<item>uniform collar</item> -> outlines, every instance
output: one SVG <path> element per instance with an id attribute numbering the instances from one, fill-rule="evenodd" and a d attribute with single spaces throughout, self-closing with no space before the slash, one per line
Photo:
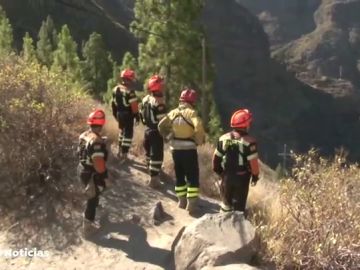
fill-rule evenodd
<path id="1" fill-rule="evenodd" d="M 193 109 L 193 106 L 191 104 L 184 102 L 180 102 L 178 108 L 181 109 L 187 109 L 185 108 Z"/>

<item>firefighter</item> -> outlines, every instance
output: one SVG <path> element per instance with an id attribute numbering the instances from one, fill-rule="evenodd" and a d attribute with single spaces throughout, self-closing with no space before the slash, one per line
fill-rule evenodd
<path id="1" fill-rule="evenodd" d="M 87 123 L 90 127 L 90 129 L 82 133 L 79 137 L 79 142 L 78 151 L 79 157 L 78 174 L 81 181 L 84 186 L 85 194 L 87 198 L 86 208 L 84 212 L 84 232 L 97 226 L 94 222 L 96 213 L 96 209 L 99 203 L 99 198 L 100 194 L 106 187 L 109 183 L 107 179 L 107 173 L 106 162 L 108 153 L 107 152 L 105 140 L 99 135 L 105 123 L 105 114 L 103 110 L 97 109 L 88 115 Z"/>
<path id="2" fill-rule="evenodd" d="M 221 212 L 238 211 L 245 213 L 246 204 L 249 188 L 250 181 L 253 186 L 255 186 L 259 178 L 259 168 L 257 146 L 256 140 L 248 134 L 249 129 L 252 121 L 252 114 L 246 109 L 240 109 L 233 114 L 231 118 L 230 125 L 233 129 L 232 131 L 221 136 L 218 141 L 216 149 L 213 156 L 213 171 L 218 174 L 221 178 L 220 190 L 222 199 L 221 208 Z"/>
<path id="3" fill-rule="evenodd" d="M 144 146 L 146 154 L 146 162 L 150 175 L 150 179 L 148 183 L 150 187 L 156 188 L 160 186 L 159 175 L 163 161 L 164 141 L 157 128 L 159 122 L 166 114 L 166 110 L 163 95 L 163 89 L 164 83 L 162 78 L 157 75 L 154 75 L 149 79 L 147 87 L 150 93 L 143 98 L 140 111 L 141 119 L 146 127 L 144 137 Z"/>
<path id="4" fill-rule="evenodd" d="M 199 193 L 199 170 L 197 150 L 197 146 L 204 143 L 205 135 L 202 123 L 194 108 L 197 96 L 195 91 L 192 89 L 184 89 L 181 93 L 179 100 L 179 106 L 175 109 L 169 112 L 160 122 L 158 126 L 160 132 L 163 137 L 170 141 L 170 148 L 172 152 L 176 177 L 175 191 L 178 198 L 178 207 L 188 210 L 191 215 L 196 213 L 197 207 L 197 200 Z"/>
<path id="5" fill-rule="evenodd" d="M 126 161 L 128 157 L 128 153 L 131 146 L 133 136 L 134 122 L 134 118 L 137 124 L 140 120 L 138 109 L 138 104 L 136 95 L 133 89 L 135 81 L 135 72 L 130 69 L 124 69 L 120 74 L 121 83 L 113 89 L 112 98 L 112 111 L 114 116 L 117 120 L 120 131 L 119 136 L 119 149 L 118 156 L 122 161 Z"/>

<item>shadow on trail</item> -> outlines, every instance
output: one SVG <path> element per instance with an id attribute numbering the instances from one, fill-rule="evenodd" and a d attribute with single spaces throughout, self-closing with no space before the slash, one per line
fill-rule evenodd
<path id="1" fill-rule="evenodd" d="M 143 262 L 157 265 L 166 269 L 173 269 L 173 259 L 171 251 L 160 248 L 150 246 L 147 240 L 147 233 L 145 229 L 135 222 L 130 221 L 126 221 L 119 223 L 110 222 L 109 220 L 105 220 L 102 225 L 102 229 L 95 235 L 88 239 L 90 241 L 100 246 L 113 249 L 120 250 L 127 254 L 127 257 L 136 262 Z"/>

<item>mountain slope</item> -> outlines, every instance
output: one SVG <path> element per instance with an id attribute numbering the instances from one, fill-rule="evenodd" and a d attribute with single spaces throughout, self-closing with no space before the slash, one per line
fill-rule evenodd
<path id="1" fill-rule="evenodd" d="M 283 1 L 277 0 L 271 5 L 263 0 L 249 1 L 242 0 L 221 1 L 207 0 L 202 19 L 206 29 L 208 42 L 216 73 L 214 94 L 221 116 L 224 129 L 229 129 L 228 122 L 232 112 L 240 107 L 248 107 L 254 114 L 254 124 L 252 133 L 259 139 L 262 160 L 275 167 L 280 160 L 278 154 L 286 143 L 293 151 L 305 151 L 312 146 L 320 148 L 324 154 L 332 154 L 336 147 L 344 146 L 351 150 L 350 157 L 356 159 L 360 157 L 360 150 L 355 149 L 353 145 L 359 135 L 358 120 L 359 111 L 356 98 L 352 96 L 336 100 L 331 96 L 340 93 L 353 93 L 353 85 L 347 81 L 323 76 L 321 67 L 331 72 L 329 76 L 337 69 L 331 64 L 341 61 L 342 57 L 332 58 L 333 50 L 324 51 L 317 49 L 329 46 L 316 34 L 310 34 L 304 37 L 304 42 L 295 41 L 277 51 L 276 61 L 271 58 L 271 44 L 273 49 L 305 34 L 310 33 L 317 27 L 311 15 L 319 8 L 320 1 L 304 1 L 305 5 L 300 0 Z M 127 28 L 132 16 L 131 7 L 134 1 L 128 0 L 95 1 L 102 8 L 95 8 L 86 2 L 82 2 L 87 8 L 87 12 L 58 4 L 66 1 L 55 1 L 58 3 L 43 9 L 35 9 L 19 0 L 0 0 L 14 25 L 19 42 L 24 31 L 29 31 L 35 35 L 41 21 L 49 12 L 58 24 L 66 23 L 70 24 L 73 34 L 79 42 L 87 38 L 90 31 L 98 31 L 103 35 L 113 54 L 120 60 L 125 51 L 130 50 L 136 54 L 136 40 L 122 27 L 115 26 L 114 21 Z M 278 43 L 274 43 L 264 30 L 261 20 L 255 15 L 270 11 L 271 16 L 278 16 L 278 22 L 282 29 L 280 34 Z M 341 8 L 359 2 L 354 0 L 347 4 L 343 1 L 336 2 L 336 10 L 341 13 Z M 320 9 L 330 13 L 334 9 L 323 9 L 333 3 L 329 0 L 323 2 Z M 327 17 L 320 16 L 315 22 L 322 25 Z M 340 47 L 345 44 L 344 56 L 349 46 L 348 42 L 339 41 Z M 294 28 L 299 20 L 304 21 L 304 27 Z M 242 3 L 253 10 L 253 14 L 238 3 Z M 351 73 L 356 75 L 355 66 L 351 64 Z M 328 44 L 338 47 L 338 43 L 332 41 Z M 349 74 L 344 64 L 344 77 Z M 355 15 L 349 17 L 349 22 L 356 19 Z M 284 68 L 279 62 L 289 64 Z M 349 32 L 341 30 L 344 36 Z M 320 77 L 312 71 L 319 71 Z M 349 59 L 350 53 L 344 58 Z M 351 62 L 355 63 L 356 56 Z"/>
<path id="2" fill-rule="evenodd" d="M 207 1 L 203 19 L 205 23 L 215 64 L 217 77 L 214 91 L 220 110 L 225 128 L 228 128 L 228 122 L 233 111 L 240 107 L 247 107 L 254 113 L 254 120 L 252 132 L 259 140 L 261 156 L 265 163 L 275 166 L 279 159 L 278 153 L 281 152 L 285 143 L 295 151 L 304 151 L 312 146 L 320 148 L 323 154 L 332 154 L 335 147 L 343 145 L 348 148 L 353 150 L 352 157 L 358 157 L 360 153 L 351 147 L 359 131 L 357 127 L 358 119 L 357 120 L 358 111 L 354 104 L 347 100 L 334 99 L 331 95 L 322 92 L 300 81 L 283 67 L 270 57 L 270 51 L 268 39 L 257 17 L 241 6 L 233 2 Z M 344 130 L 354 130 L 351 134 Z"/>
<path id="3" fill-rule="evenodd" d="M 131 162 L 119 166 L 117 159 L 113 158 L 109 160 L 113 186 L 104 195 L 101 199 L 97 215 L 100 220 L 101 228 L 88 240 L 80 239 L 81 229 L 81 214 L 77 213 L 78 228 L 72 228 L 77 244 L 73 246 L 69 246 L 62 250 L 48 249 L 50 256 L 46 258 L 37 258 L 29 259 L 21 258 L 0 260 L 0 269 L 130 269 L 173 269 L 171 253 L 171 246 L 179 230 L 184 226 L 192 222 L 194 218 L 188 215 L 186 211 L 178 208 L 172 184 L 165 183 L 161 190 L 154 190 L 145 185 L 148 176 L 144 165 L 135 156 L 131 156 Z M 151 210 L 159 200 L 167 214 L 163 222 L 156 226 L 152 222 Z M 202 200 L 203 211 L 210 213 L 218 209 L 217 204 L 207 200 Z M 1 249 L 8 249 L 6 238 L 2 237 L 0 243 Z M 41 245 L 38 249 L 44 249 Z M 137 217 L 141 218 L 139 223 Z"/>
<path id="4" fill-rule="evenodd" d="M 126 51 L 136 52 L 137 42 L 131 33 L 127 30 L 132 19 L 132 15 L 128 1 L 123 0 L 93 1 L 94 4 L 83 2 L 72 4 L 72 1 L 47 1 L 39 5 L 34 1 L 12 0 L 0 0 L 0 4 L 6 12 L 14 29 L 15 44 L 19 51 L 22 45 L 22 39 L 26 31 L 29 32 L 32 37 L 36 39 L 42 21 L 50 14 L 58 29 L 64 24 L 68 25 L 74 38 L 80 45 L 89 38 L 90 34 L 95 31 L 102 35 L 109 49 L 117 60 L 121 58 Z"/>
<path id="5" fill-rule="evenodd" d="M 359 95 L 360 65 L 360 19 L 358 15 L 360 12 L 360 1 L 356 0 L 345 0 L 341 1 L 329 0 L 324 0 L 314 15 L 316 25 L 316 29 L 310 33 L 288 44 L 274 54 L 277 59 L 286 63 L 289 68 L 301 74 L 302 79 L 312 84 L 318 84 L 322 89 L 335 95 Z M 329 77 L 328 82 L 328 87 L 321 87 L 321 75 Z M 348 80 L 347 84 L 343 81 L 339 83 L 336 79 L 338 78 Z M 325 80 L 322 84 L 327 85 Z"/>

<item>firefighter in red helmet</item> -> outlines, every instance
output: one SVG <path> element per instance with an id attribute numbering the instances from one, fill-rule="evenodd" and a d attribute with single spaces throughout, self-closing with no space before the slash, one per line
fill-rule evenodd
<path id="1" fill-rule="evenodd" d="M 256 140 L 251 136 L 248 133 L 252 120 L 252 114 L 246 109 L 241 109 L 233 113 L 231 118 L 230 125 L 233 129 L 232 131 L 221 136 L 218 141 L 216 149 L 213 156 L 213 171 L 221 177 L 221 197 L 222 195 L 221 211 L 225 212 L 234 211 L 232 210 L 245 212 L 246 204 L 249 188 L 250 180 L 252 185 L 256 185 L 259 178 L 259 168 L 257 146 Z"/>
<path id="2" fill-rule="evenodd" d="M 96 227 L 95 222 L 96 209 L 98 205 L 100 193 L 105 189 L 108 183 L 108 177 L 106 165 L 107 156 L 108 154 L 105 141 L 100 134 L 105 123 L 105 115 L 104 111 L 100 109 L 97 109 L 88 115 L 87 123 L 90 128 L 79 136 L 78 154 L 79 156 L 78 175 L 84 187 L 87 200 L 86 208 L 84 212 L 84 221 L 83 225 L 85 234 L 92 227 Z"/>
<path id="3" fill-rule="evenodd" d="M 133 91 L 135 80 L 135 72 L 130 69 L 124 69 L 120 74 L 120 84 L 116 86 L 113 90 L 112 97 L 112 111 L 114 116 L 117 120 L 120 131 L 119 136 L 119 149 L 118 156 L 123 161 L 127 160 L 129 150 L 131 146 L 133 135 L 134 123 L 134 119 L 138 124 L 140 120 L 138 109 L 138 103 L 136 95 L 134 89 Z"/>
<path id="4" fill-rule="evenodd" d="M 166 109 L 163 96 L 164 81 L 159 75 L 153 75 L 148 81 L 147 87 L 149 92 L 149 94 L 143 98 L 140 111 L 143 124 L 146 126 L 144 138 L 144 146 L 146 154 L 146 160 L 149 171 L 150 177 L 148 184 L 151 187 L 156 188 L 160 186 L 159 175 L 163 161 L 164 141 L 157 128 L 159 122 L 166 114 Z"/>
<path id="5" fill-rule="evenodd" d="M 186 88 L 181 93 L 179 100 L 179 106 L 175 109 L 169 112 L 160 122 L 158 126 L 161 135 L 170 140 L 170 146 L 174 163 L 174 167 L 176 178 L 175 191 L 178 198 L 178 207 L 187 209 L 190 215 L 197 214 L 199 190 L 199 168 L 198 161 L 197 146 L 203 144 L 205 139 L 205 134 L 201 120 L 194 108 L 197 97 L 196 91 L 192 89 Z"/>

